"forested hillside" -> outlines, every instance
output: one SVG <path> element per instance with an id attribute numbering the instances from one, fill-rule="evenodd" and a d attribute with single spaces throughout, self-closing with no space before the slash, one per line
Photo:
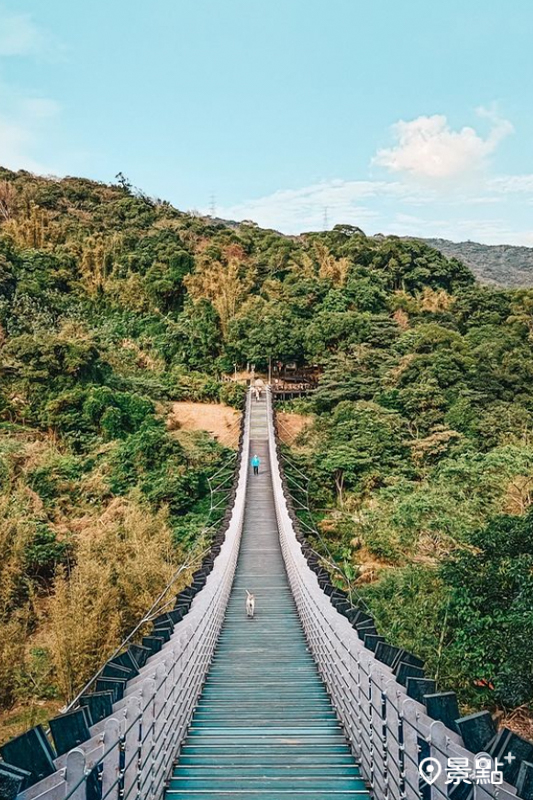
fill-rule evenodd
<path id="1" fill-rule="evenodd" d="M 174 567 L 197 543 L 207 504 L 206 477 L 224 457 L 224 450 L 206 435 L 167 429 L 166 414 L 169 400 L 225 401 L 238 407 L 243 392 L 220 377 L 249 362 L 265 369 L 269 359 L 317 365 L 322 370 L 318 391 L 301 405 L 314 420 L 291 454 L 311 478 L 313 503 L 324 541 L 367 598 L 385 635 L 425 658 L 443 686 L 461 689 L 465 704 L 515 707 L 532 701 L 533 515 L 529 514 L 533 481 L 532 401 L 533 290 L 502 291 L 478 285 L 467 267 L 416 240 L 366 238 L 359 230 L 342 225 L 329 232 L 287 237 L 246 223 L 235 227 L 184 213 L 133 190 L 122 176 L 114 187 L 72 178 L 57 181 L 1 170 L 0 175 L 0 493 L 0 703 L 3 708 L 40 710 L 36 703 L 63 703 L 147 606 Z"/>
<path id="2" fill-rule="evenodd" d="M 478 279 L 484 283 L 505 287 L 533 287 L 533 248 L 523 246 L 503 245 L 488 245 L 470 241 L 462 242 L 454 242 L 442 239 L 426 239 L 425 241 L 429 246 L 434 247 L 448 257 L 454 257 L 461 260 L 470 267 Z"/>
<path id="3" fill-rule="evenodd" d="M 207 478 L 222 464 L 227 453 L 212 439 L 202 433 L 167 429 L 169 399 L 197 398 L 240 403 L 238 388 L 189 371 L 177 353 L 187 348 L 188 335 L 176 333 L 184 291 L 182 279 L 192 268 L 193 256 L 176 231 L 182 217 L 171 209 L 131 195 L 127 186 L 110 188 L 72 179 L 58 183 L 3 171 L 0 179 L 0 665 L 0 741 L 48 716 L 73 696 L 144 614 L 179 565 L 190 560 L 207 544 L 199 537 L 210 512 Z"/>

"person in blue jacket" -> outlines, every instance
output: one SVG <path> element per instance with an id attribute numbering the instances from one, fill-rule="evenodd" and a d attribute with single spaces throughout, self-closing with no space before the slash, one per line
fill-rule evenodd
<path id="1" fill-rule="evenodd" d="M 253 474 L 257 476 L 259 472 L 260 460 L 259 456 L 256 453 L 251 460 L 251 464 L 253 468 Z"/>

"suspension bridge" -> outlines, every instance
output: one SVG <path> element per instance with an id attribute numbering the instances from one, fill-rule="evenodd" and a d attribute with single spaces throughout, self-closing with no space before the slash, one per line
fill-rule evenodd
<path id="1" fill-rule="evenodd" d="M 449 800 L 529 798 L 533 788 L 533 746 L 504 728 L 497 732 L 488 712 L 460 718 L 454 693 L 438 691 L 417 657 L 383 641 L 368 613 L 352 605 L 348 596 L 333 587 L 318 558 L 300 534 L 289 499 L 277 445 L 271 394 L 269 390 L 257 401 L 249 394 L 245 410 L 235 491 L 226 529 L 194 576 L 193 586 L 178 595 L 174 608 L 155 619 L 152 634 L 110 659 L 92 687 L 69 712 L 50 721 L 50 735 L 39 726 L 0 748 L 0 799 L 5 800 L 198 800 L 202 799 L 281 800 L 288 796 L 308 800 L 349 800 L 356 797 L 383 800 Z M 476 754 L 482 751 L 492 766 L 511 752 L 513 757 L 503 764 L 500 783 L 446 782 L 451 758 L 474 770 Z M 245 615 L 246 589 L 255 595 L 254 619 Z M 420 763 L 431 757 L 432 783 L 421 778 Z M 259 475 L 254 475 L 249 465 L 252 454 L 260 457 Z"/>

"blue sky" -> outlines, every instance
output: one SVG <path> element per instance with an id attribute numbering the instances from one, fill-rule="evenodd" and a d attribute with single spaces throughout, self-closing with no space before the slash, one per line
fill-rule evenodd
<path id="1" fill-rule="evenodd" d="M 342 222 L 358 225 L 366 231 L 477 240 L 489 243 L 533 244 L 533 46 L 533 3 L 527 0 L 444 0 L 439 3 L 419 0 L 111 0 L 0 0 L 0 164 L 47 174 L 76 174 L 110 182 L 119 171 L 149 194 L 169 200 L 182 209 L 207 212 L 214 194 L 217 214 L 235 219 L 250 218 L 288 233 L 323 228 L 325 208 L 329 225 Z"/>

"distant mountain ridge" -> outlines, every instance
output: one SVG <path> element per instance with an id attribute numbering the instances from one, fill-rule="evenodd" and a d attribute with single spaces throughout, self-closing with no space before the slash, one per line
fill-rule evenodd
<path id="1" fill-rule="evenodd" d="M 456 243 L 445 239 L 420 238 L 420 240 L 440 251 L 444 256 L 457 258 L 470 267 L 478 279 L 483 283 L 510 288 L 533 287 L 533 248 L 523 246 L 501 245 L 486 245 L 470 241 Z"/>

